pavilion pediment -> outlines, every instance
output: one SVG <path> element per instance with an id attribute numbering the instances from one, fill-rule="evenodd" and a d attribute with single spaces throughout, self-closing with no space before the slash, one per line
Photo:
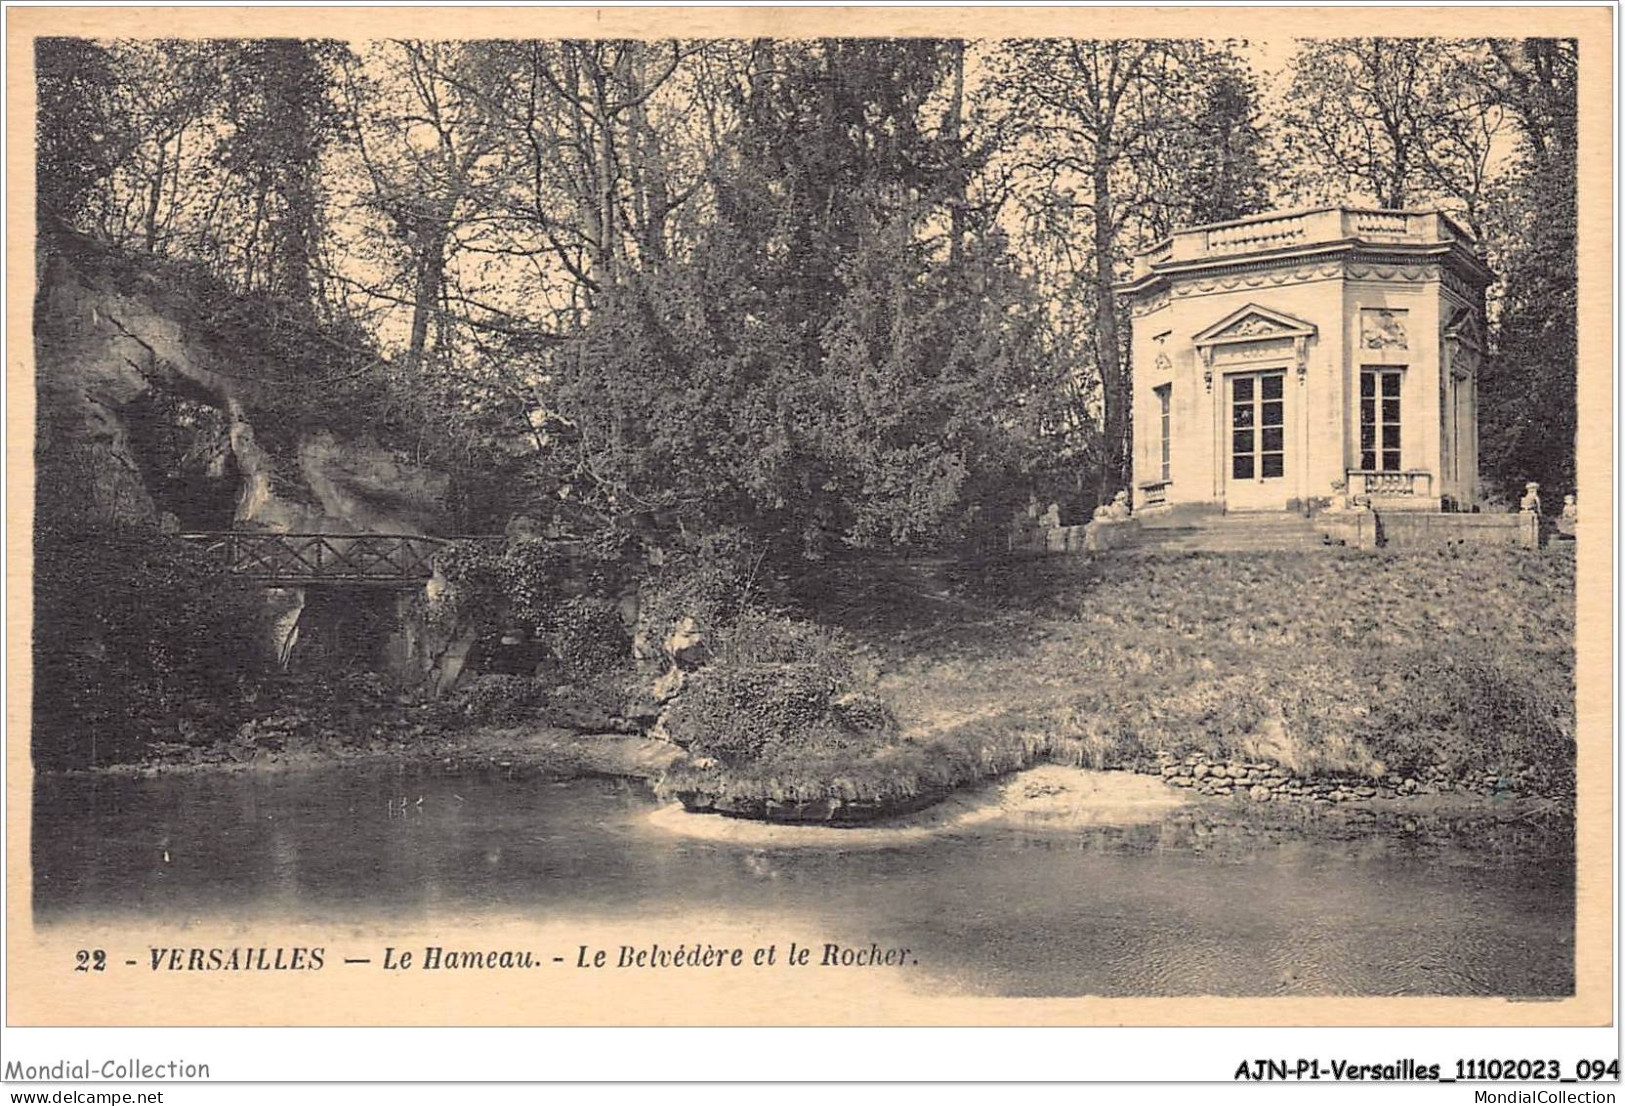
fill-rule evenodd
<path id="1" fill-rule="evenodd" d="M 1444 334 L 1447 340 L 1452 340 L 1474 350 L 1484 350 L 1483 334 L 1477 318 L 1477 312 L 1468 308 L 1460 308 L 1451 317 L 1444 328 Z"/>
<path id="2" fill-rule="evenodd" d="M 1194 336 L 1193 343 L 1202 362 L 1204 387 L 1211 392 L 1215 361 L 1222 352 L 1225 360 L 1288 346 L 1300 380 L 1306 371 L 1308 342 L 1317 334 L 1315 324 L 1257 304 L 1250 304 L 1233 312 Z"/>
<path id="3" fill-rule="evenodd" d="M 1303 339 L 1313 337 L 1317 331 L 1314 324 L 1282 312 L 1254 304 L 1250 304 L 1226 316 L 1194 336 L 1193 341 L 1196 346 L 1202 347 L 1243 342 L 1252 342 L 1285 339 Z"/>

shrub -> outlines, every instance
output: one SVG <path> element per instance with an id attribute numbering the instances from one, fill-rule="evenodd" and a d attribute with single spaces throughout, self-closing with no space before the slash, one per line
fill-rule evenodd
<path id="1" fill-rule="evenodd" d="M 497 622 L 502 613 L 504 585 L 499 563 L 500 550 L 480 542 L 459 542 L 443 546 L 435 555 L 436 568 L 451 586 L 443 601 L 432 608 L 440 621 L 452 622 L 461 619 L 490 625 Z"/>
<path id="2" fill-rule="evenodd" d="M 829 726 L 834 686 L 816 665 L 804 664 L 719 665 L 696 675 L 668 715 L 666 725 L 674 739 L 700 755 L 714 757 L 732 765 L 757 758 L 770 743 L 781 744 L 802 739 Z"/>
<path id="3" fill-rule="evenodd" d="M 502 545 L 463 542 L 439 553 L 438 568 L 452 586 L 447 602 L 436 606 L 436 618 L 465 620 L 479 625 L 489 640 L 499 628 L 518 627 L 548 644 L 558 661 L 562 675 L 572 680 L 588 679 L 623 665 L 629 658 L 631 642 L 615 603 L 599 594 L 572 594 L 584 588 L 602 591 L 612 587 L 619 574 L 613 566 L 547 539 L 513 539 Z"/>
<path id="4" fill-rule="evenodd" d="M 1373 682 L 1377 692 L 1364 738 L 1390 766 L 1405 770 L 1422 770 L 1437 762 L 1457 774 L 1503 770 L 1518 762 L 1531 766 L 1555 783 L 1571 773 L 1576 753 L 1572 661 L 1567 651 L 1510 651 L 1465 643 L 1453 650 L 1419 650 L 1391 659 Z"/>
<path id="5" fill-rule="evenodd" d="M 714 654 L 719 664 L 742 665 L 789 663 L 815 665 L 834 682 L 842 684 L 869 680 L 874 675 L 859 663 L 856 648 L 851 639 L 837 630 L 780 614 L 753 609 L 741 613 L 715 637 Z"/>
<path id="6" fill-rule="evenodd" d="M 838 633 L 807 623 L 756 611 L 742 612 L 730 627 L 718 634 L 713 662 L 691 679 L 688 690 L 674 705 L 665 724 L 674 738 L 699 754 L 737 765 L 768 754 L 803 747 L 847 748 L 895 733 L 896 723 L 889 709 L 867 687 L 869 676 L 854 663 L 852 645 Z"/>
<path id="7" fill-rule="evenodd" d="M 702 538 L 694 549 L 674 552 L 660 569 L 644 581 L 640 593 L 640 621 L 645 632 L 656 640 L 663 640 L 683 618 L 689 617 L 712 634 L 730 626 L 748 611 L 761 583 L 758 573 L 762 560 L 748 540 L 738 531 L 722 531 Z"/>
<path id="8" fill-rule="evenodd" d="M 53 766 L 75 766 L 129 757 L 149 738 L 207 741 L 221 736 L 240 722 L 241 706 L 266 667 L 264 597 L 202 551 L 155 530 L 130 527 L 83 527 L 54 522 L 42 514 L 35 538 L 34 753 L 39 762 Z"/>
<path id="9" fill-rule="evenodd" d="M 531 718 L 545 700 L 545 689 L 531 677 L 512 675 L 481 675 L 468 680 L 458 689 L 454 703 L 459 712 L 472 721 L 494 725 L 514 725 Z"/>
<path id="10" fill-rule="evenodd" d="M 623 714 L 627 698 L 627 688 L 624 680 L 602 675 L 571 684 L 552 687 L 547 691 L 544 715 L 547 724 L 587 733 L 601 733 L 623 730 L 627 725 Z"/>
<path id="11" fill-rule="evenodd" d="M 561 604 L 550 616 L 552 646 L 565 675 L 575 679 L 592 677 L 622 666 L 630 656 L 631 640 L 615 604 L 603 599 L 576 597 Z"/>
<path id="12" fill-rule="evenodd" d="M 563 584 L 573 569 L 568 553 L 555 543 L 542 539 L 521 539 L 508 541 L 498 554 L 496 568 L 506 609 L 505 614 L 510 621 L 533 629 L 548 626 L 566 600 Z"/>
<path id="13" fill-rule="evenodd" d="M 460 617 L 489 624 L 508 620 L 532 629 L 539 626 L 566 598 L 560 584 L 569 569 L 568 556 L 553 543 L 539 539 L 517 539 L 498 545 L 482 542 L 467 542 L 451 545 L 437 555 L 438 568 L 454 589 L 451 605 Z"/>

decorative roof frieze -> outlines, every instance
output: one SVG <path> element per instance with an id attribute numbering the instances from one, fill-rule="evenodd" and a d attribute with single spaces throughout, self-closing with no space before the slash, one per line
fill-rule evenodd
<path id="1" fill-rule="evenodd" d="M 1346 277 L 1351 280 L 1416 283 L 1439 280 L 1439 269 L 1437 265 L 1365 263 L 1351 261 L 1345 267 Z"/>
<path id="2" fill-rule="evenodd" d="M 1170 290 L 1164 289 L 1144 299 L 1134 302 L 1131 307 L 1132 316 L 1137 318 L 1147 316 L 1166 307 L 1170 301 Z"/>
<path id="3" fill-rule="evenodd" d="M 1340 278 L 1343 271 L 1341 261 L 1305 267 L 1299 259 L 1283 259 L 1271 263 L 1234 269 L 1228 272 L 1185 275 L 1176 276 L 1171 279 L 1171 291 L 1174 296 L 1185 297 L 1235 290 L 1239 288 L 1264 288 Z"/>

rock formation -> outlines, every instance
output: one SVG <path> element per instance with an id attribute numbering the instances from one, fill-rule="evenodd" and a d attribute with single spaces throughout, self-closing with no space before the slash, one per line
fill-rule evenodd
<path id="1" fill-rule="evenodd" d="M 311 402 L 313 418 L 282 422 L 274 445 L 266 440 L 259 418 L 271 389 L 287 389 L 287 380 L 264 380 L 265 350 L 254 351 L 186 299 L 159 265 L 124 258 L 77 236 L 65 235 L 41 239 L 35 309 L 37 502 L 43 520 L 55 515 L 93 526 L 138 526 L 169 533 L 225 528 L 310 533 L 447 534 L 451 525 L 447 502 L 450 479 L 377 442 L 348 439 L 321 425 L 319 402 Z M 284 665 L 300 636 L 299 619 L 310 615 L 302 589 L 267 589 L 276 629 L 267 649 Z M 422 678 L 416 647 L 435 638 L 438 654 L 456 653 L 463 631 L 407 631 L 388 650 L 400 673 Z M 194 482 L 209 486 L 204 499 L 227 509 L 200 512 L 196 501 L 172 495 L 175 482 L 167 478 L 177 456 L 185 458 Z M 447 682 L 438 660 L 426 663 L 430 683 Z"/>

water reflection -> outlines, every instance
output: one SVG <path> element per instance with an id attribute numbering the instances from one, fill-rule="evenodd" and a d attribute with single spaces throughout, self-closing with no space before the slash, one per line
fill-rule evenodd
<path id="1" fill-rule="evenodd" d="M 993 827 L 880 849 L 784 849 L 687 838 L 658 831 L 647 818 L 653 804 L 642 785 L 597 780 L 557 783 L 506 773 L 441 774 L 394 766 L 270 774 L 204 774 L 146 780 L 43 777 L 35 784 L 34 915 L 43 924 L 91 917 L 195 922 L 245 918 L 347 924 L 511 914 L 538 921 L 696 916 L 769 918 L 786 930 L 915 949 L 932 987 L 1000 995 L 1567 994 L 1573 991 L 1573 855 L 1545 835 L 1508 830 L 1491 840 L 1352 828 L 1346 841 L 1306 835 L 1292 823 L 1225 826 L 1189 814 L 1151 825 L 1049 831 Z"/>

